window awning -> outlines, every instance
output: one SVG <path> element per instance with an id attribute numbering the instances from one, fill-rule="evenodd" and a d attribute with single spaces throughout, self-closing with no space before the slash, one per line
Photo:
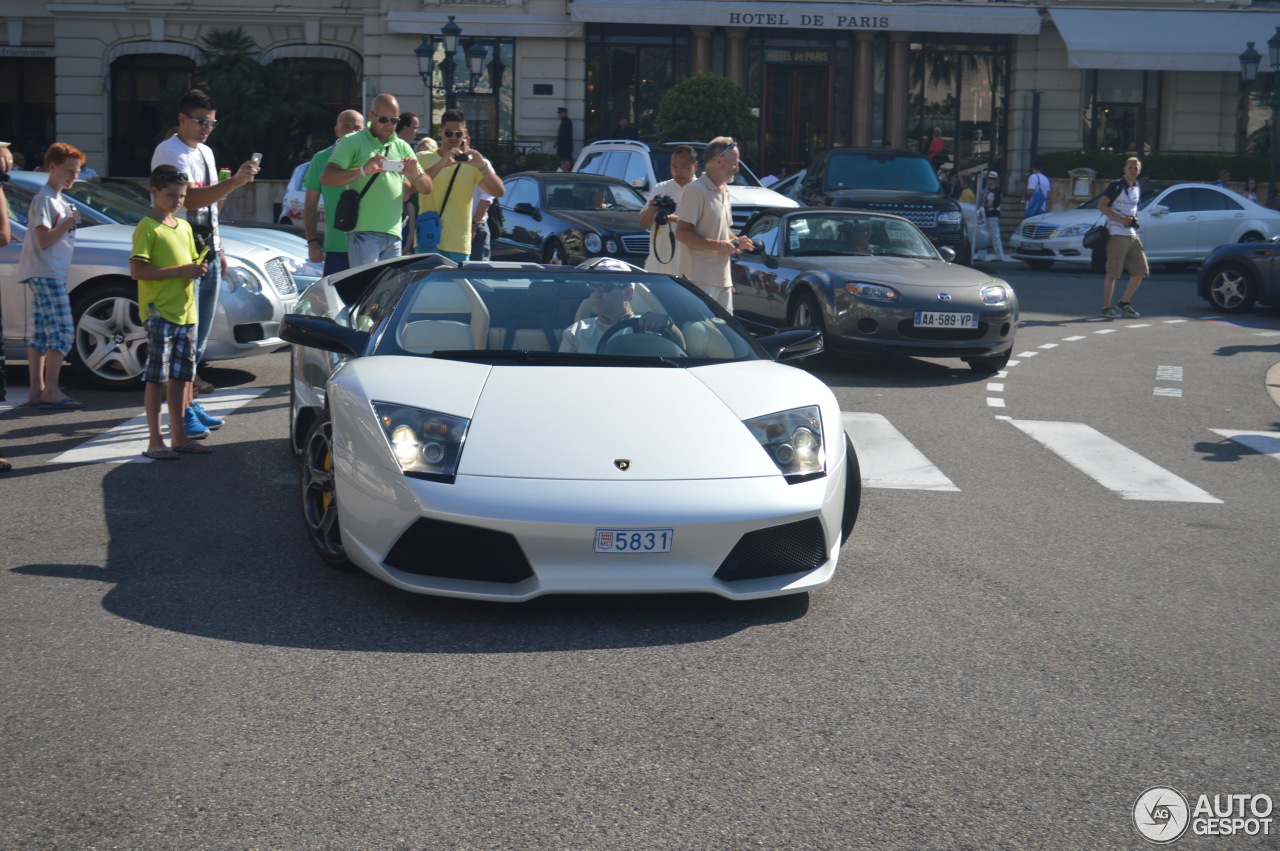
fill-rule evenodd
<path id="1" fill-rule="evenodd" d="M 658 6 L 641 0 L 573 0 L 570 10 L 573 21 L 596 23 L 646 24 L 657 22 L 654 14 L 660 10 L 661 24 L 737 27 L 763 27 L 773 29 L 806 29 L 824 33 L 870 31 L 967 33 L 1033 35 L 1040 32 L 1040 14 L 1035 8 L 967 3 L 943 3 L 924 5 L 896 3 L 860 4 L 833 2 L 794 2 L 782 0 L 666 0 Z"/>
<path id="2" fill-rule="evenodd" d="M 1239 55 L 1251 40 L 1265 61 L 1266 42 L 1280 25 L 1280 13 L 1220 10 L 1195 11 L 1072 9 L 1052 7 L 1049 14 L 1067 46 L 1069 65 L 1073 68 L 1175 71 L 1200 71 L 1240 73 Z"/>

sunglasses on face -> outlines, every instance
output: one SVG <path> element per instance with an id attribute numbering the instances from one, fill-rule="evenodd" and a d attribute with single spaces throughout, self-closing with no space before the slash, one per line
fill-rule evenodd
<path id="1" fill-rule="evenodd" d="M 388 117 L 375 114 L 374 117 L 379 124 L 388 124 L 398 122 L 399 118 L 398 116 Z"/>
<path id="2" fill-rule="evenodd" d="M 443 130 L 442 135 L 446 138 L 455 138 L 453 137 L 461 138 L 466 135 L 466 131 L 460 130 L 457 131 Z"/>
<path id="3" fill-rule="evenodd" d="M 589 288 L 592 293 L 596 293 L 596 292 L 604 294 L 613 292 L 618 289 L 622 289 L 627 285 L 621 284 L 610 283 L 608 284 L 589 284 Z"/>
<path id="4" fill-rule="evenodd" d="M 200 126 L 210 129 L 214 129 L 218 124 L 217 120 L 206 118 L 196 118 L 188 114 L 184 113 L 189 119 L 195 122 Z"/>

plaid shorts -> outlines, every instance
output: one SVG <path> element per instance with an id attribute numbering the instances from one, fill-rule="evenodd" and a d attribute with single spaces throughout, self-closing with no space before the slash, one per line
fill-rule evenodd
<path id="1" fill-rule="evenodd" d="M 52 350 L 68 353 L 72 347 L 74 336 L 72 313 L 65 281 L 49 278 L 37 278 L 26 279 L 33 300 L 32 329 L 28 344 L 31 348 L 41 352 Z"/>
<path id="2" fill-rule="evenodd" d="M 196 371 L 195 346 L 195 324 L 180 325 L 167 321 L 157 312 L 152 312 L 146 321 L 148 341 L 148 354 L 143 376 L 144 382 L 163 383 L 169 378 L 184 382 L 193 382 Z"/>

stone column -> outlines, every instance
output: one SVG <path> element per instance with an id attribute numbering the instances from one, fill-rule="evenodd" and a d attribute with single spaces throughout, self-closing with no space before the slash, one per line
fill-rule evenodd
<path id="1" fill-rule="evenodd" d="M 898 149 L 905 149 L 907 145 L 907 131 L 909 84 L 909 33 L 893 33 L 890 37 L 886 90 L 885 141 L 887 147 Z"/>
<path id="2" fill-rule="evenodd" d="M 856 147 L 869 147 L 872 142 L 874 118 L 875 46 L 875 33 L 862 31 L 857 33 L 854 49 L 854 64 L 852 126 L 852 144 Z"/>
<path id="3" fill-rule="evenodd" d="M 692 37 L 691 42 L 691 76 L 711 72 L 711 41 L 712 27 L 695 26 L 690 28 Z"/>
<path id="4" fill-rule="evenodd" d="M 727 33 L 725 64 L 725 70 L 727 78 L 745 89 L 747 84 L 746 39 L 746 28 L 728 28 Z"/>

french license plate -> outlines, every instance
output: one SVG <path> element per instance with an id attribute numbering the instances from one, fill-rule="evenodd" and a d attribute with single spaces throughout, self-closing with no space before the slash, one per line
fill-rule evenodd
<path id="1" fill-rule="evenodd" d="M 978 313 L 963 313 L 915 311 L 914 327 L 937 328 L 978 328 Z"/>
<path id="2" fill-rule="evenodd" d="M 603 529 L 599 528 L 595 530 L 594 551 L 600 553 L 626 554 L 633 553 L 666 553 L 671 551 L 673 536 L 673 528 L 643 529 Z"/>

